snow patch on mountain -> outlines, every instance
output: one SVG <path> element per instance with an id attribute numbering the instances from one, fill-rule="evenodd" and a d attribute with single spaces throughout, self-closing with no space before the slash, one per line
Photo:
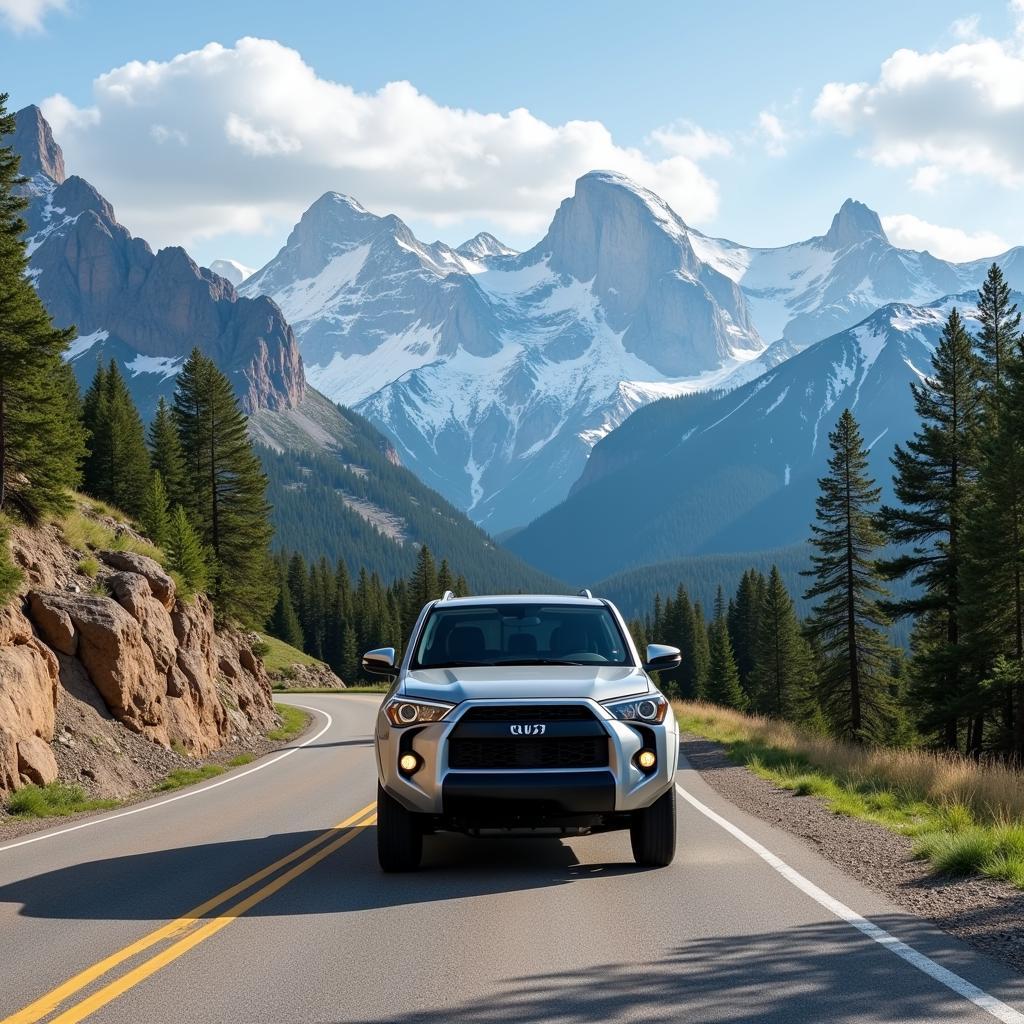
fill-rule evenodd
<path id="1" fill-rule="evenodd" d="M 108 332 L 104 330 L 97 330 L 90 333 L 79 336 L 72 341 L 65 353 L 64 357 L 66 361 L 70 362 L 81 356 L 91 349 L 98 342 L 105 341 L 109 336 Z"/>

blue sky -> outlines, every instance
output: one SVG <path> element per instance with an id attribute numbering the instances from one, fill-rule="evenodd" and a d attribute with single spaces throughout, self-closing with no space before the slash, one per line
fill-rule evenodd
<path id="1" fill-rule="evenodd" d="M 841 201 L 851 194 L 880 211 L 896 240 L 958 258 L 995 253 L 990 247 L 1024 242 L 1018 144 L 1002 136 L 1024 136 L 1024 53 L 1020 3 L 908 2 L 814 3 L 486 4 L 192 2 L 138 4 L 115 0 L 0 0 L 0 88 L 10 92 L 11 108 L 45 100 L 70 164 L 108 196 L 129 228 L 159 244 L 182 242 L 202 263 L 224 255 L 257 265 L 272 256 L 299 212 L 328 187 L 352 193 L 375 212 L 397 211 L 421 237 L 457 242 L 484 227 L 521 247 L 534 242 L 587 159 L 604 160 L 663 193 L 686 218 L 706 232 L 769 246 L 824 232 Z M 217 42 L 226 52 L 166 63 Z M 234 43 L 245 36 L 264 41 L 237 54 Z M 412 90 L 379 91 L 392 82 L 409 82 Z M 583 133 L 565 125 L 589 121 Z"/>

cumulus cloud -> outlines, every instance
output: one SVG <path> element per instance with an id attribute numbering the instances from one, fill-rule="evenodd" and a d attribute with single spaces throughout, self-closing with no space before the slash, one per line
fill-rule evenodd
<path id="1" fill-rule="evenodd" d="M 999 255 L 1009 249 L 1011 244 L 994 232 L 983 231 L 972 233 L 957 228 L 935 225 L 910 214 L 897 214 L 882 217 L 882 224 L 891 241 L 899 247 L 917 250 L 926 250 L 943 259 L 960 262 Z"/>
<path id="2" fill-rule="evenodd" d="M 732 143 L 723 136 L 709 132 L 699 126 L 687 121 L 681 121 L 674 124 L 656 129 L 649 134 L 648 141 L 661 147 L 666 152 L 691 158 L 696 161 L 718 156 L 729 156 L 732 152 Z"/>
<path id="3" fill-rule="evenodd" d="M 791 134 L 778 115 L 768 110 L 762 110 L 758 116 L 756 124 L 756 132 L 766 153 L 773 157 L 781 157 L 786 155 Z"/>
<path id="4" fill-rule="evenodd" d="M 620 145 L 601 122 L 580 120 L 551 125 L 523 108 L 497 113 L 443 106 L 405 81 L 390 82 L 371 94 L 319 77 L 296 51 L 269 39 L 243 38 L 230 48 L 214 43 L 165 61 L 132 62 L 103 74 L 93 82 L 93 105 L 78 109 L 60 95 L 43 102 L 72 170 L 91 180 L 114 204 L 120 218 L 136 232 L 164 245 L 239 230 L 264 231 L 291 222 L 319 195 L 330 189 L 351 193 L 368 208 L 455 229 L 461 222 L 488 223 L 521 235 L 542 231 L 560 200 L 571 193 L 575 178 L 593 168 L 617 169 L 664 196 L 682 216 L 700 224 L 715 215 L 718 203 L 717 185 L 698 165 L 703 158 L 728 152 L 727 142 L 690 124 L 661 130 L 642 149 Z"/>
<path id="5" fill-rule="evenodd" d="M 45 17 L 51 10 L 62 11 L 66 9 L 67 0 L 0 0 L 0 19 L 13 31 L 17 33 L 28 31 L 41 31 Z"/>
<path id="6" fill-rule="evenodd" d="M 933 189 L 948 176 L 981 177 L 1012 189 L 1024 186 L 1024 55 L 1018 42 L 979 38 L 958 43 L 946 50 L 924 53 L 900 48 L 884 61 L 874 82 L 829 83 L 819 92 L 813 113 L 816 118 L 844 133 L 868 136 L 865 153 L 878 165 L 910 169 L 913 188 Z M 1013 0 L 1019 31 L 1024 22 L 1024 0 Z M 959 25 L 960 36 L 967 36 L 971 25 Z"/>

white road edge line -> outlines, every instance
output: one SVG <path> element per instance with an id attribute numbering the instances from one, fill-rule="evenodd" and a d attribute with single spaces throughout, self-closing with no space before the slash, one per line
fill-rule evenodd
<path id="1" fill-rule="evenodd" d="M 789 882 L 830 912 L 908 963 L 1005 1024 L 1024 1024 L 1024 1014 L 989 994 L 871 922 L 820 888 L 734 824 L 707 806 L 687 791 L 677 781 L 676 789 L 680 796 L 706 817 L 717 824 L 757 855 Z"/>
<path id="2" fill-rule="evenodd" d="M 92 819 L 66 828 L 38 833 L 27 838 L 0 846 L 0 853 L 20 847 L 116 820 L 125 817 L 153 810 L 184 799 L 200 795 L 211 790 L 238 780 L 275 764 L 323 736 L 332 726 L 334 720 L 328 712 L 304 705 L 295 704 L 294 706 L 322 715 L 327 719 L 325 726 L 317 733 L 300 743 L 271 758 L 243 771 L 230 774 L 227 778 L 199 788 L 190 788 L 178 795 L 105 816 Z"/>

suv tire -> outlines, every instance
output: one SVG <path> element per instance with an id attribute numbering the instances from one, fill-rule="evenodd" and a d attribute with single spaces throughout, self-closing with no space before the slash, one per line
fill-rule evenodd
<path id="1" fill-rule="evenodd" d="M 630 826 L 631 845 L 636 864 L 647 867 L 666 867 L 674 860 L 676 845 L 676 819 L 675 790 L 674 786 L 647 808 L 633 813 Z"/>
<path id="2" fill-rule="evenodd" d="M 378 782 L 377 799 L 377 848 L 379 864 L 382 870 L 389 873 L 411 871 L 419 867 L 422 855 L 423 831 L 417 815 L 409 811 L 383 789 Z"/>

